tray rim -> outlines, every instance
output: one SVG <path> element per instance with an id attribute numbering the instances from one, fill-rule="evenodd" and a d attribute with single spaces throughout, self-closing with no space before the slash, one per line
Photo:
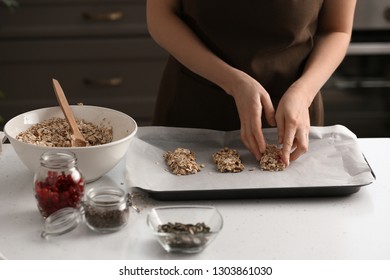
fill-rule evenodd
<path id="1" fill-rule="evenodd" d="M 339 186 L 313 187 L 276 188 L 250 189 L 220 189 L 198 190 L 191 190 L 185 191 L 181 190 L 177 191 L 161 191 L 149 190 L 138 187 L 134 187 L 149 194 L 153 199 L 166 201 L 191 200 L 215 200 L 238 199 L 254 199 L 277 198 L 291 198 L 314 197 L 325 197 L 348 196 L 359 192 L 361 188 L 372 184 L 374 182 L 370 182 L 362 185 Z"/>

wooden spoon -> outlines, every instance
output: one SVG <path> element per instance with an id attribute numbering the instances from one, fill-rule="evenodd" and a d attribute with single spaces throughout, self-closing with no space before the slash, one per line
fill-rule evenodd
<path id="1" fill-rule="evenodd" d="M 87 143 L 85 139 L 79 130 L 75 118 L 67 100 L 67 99 L 59 83 L 56 79 L 52 79 L 54 90 L 56 94 L 57 100 L 61 108 L 70 127 L 71 131 L 71 143 L 72 147 L 81 147 L 86 146 L 86 142 Z"/>

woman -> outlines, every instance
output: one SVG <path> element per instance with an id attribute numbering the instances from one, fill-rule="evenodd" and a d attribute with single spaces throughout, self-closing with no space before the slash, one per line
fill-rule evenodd
<path id="1" fill-rule="evenodd" d="M 153 124 L 169 126 L 194 127 L 227 130 L 240 129 L 242 141 L 258 160 L 267 147 L 261 130 L 263 126 L 262 120 L 263 116 L 268 124 L 277 127 L 279 144 L 283 144 L 282 157 L 286 165 L 297 158 L 308 150 L 310 125 L 323 125 L 322 99 L 319 91 L 344 58 L 351 37 L 353 17 L 356 0 L 244 0 L 240 1 L 218 0 L 147 0 L 147 20 L 149 31 L 154 40 L 171 54 L 162 79 Z"/>

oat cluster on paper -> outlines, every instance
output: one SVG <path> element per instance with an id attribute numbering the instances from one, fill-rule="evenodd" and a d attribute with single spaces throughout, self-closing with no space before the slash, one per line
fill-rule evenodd
<path id="1" fill-rule="evenodd" d="M 282 152 L 280 148 L 279 148 L 275 145 L 267 144 L 265 153 L 262 156 L 260 160 L 260 168 L 261 170 L 272 171 L 283 171 L 286 167 L 285 163 L 282 160 Z"/>
<path id="2" fill-rule="evenodd" d="M 214 162 L 217 166 L 218 171 L 222 173 L 231 172 L 231 173 L 235 173 L 240 172 L 244 170 L 244 165 L 241 160 L 240 156 L 237 150 L 228 148 L 229 147 L 225 147 L 212 155 Z"/>
<path id="3" fill-rule="evenodd" d="M 164 154 L 164 158 L 172 173 L 176 175 L 184 175 L 195 174 L 201 171 L 201 169 L 203 166 L 202 164 L 198 164 L 196 161 L 195 153 L 189 149 L 183 148 L 178 148 L 173 151 L 169 151 Z"/>

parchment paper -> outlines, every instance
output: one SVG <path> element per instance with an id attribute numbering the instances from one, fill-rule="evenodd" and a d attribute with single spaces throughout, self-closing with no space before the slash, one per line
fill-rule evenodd
<path id="1" fill-rule="evenodd" d="M 375 178 L 358 145 L 356 136 L 344 126 L 337 125 L 326 127 L 312 127 L 310 132 L 309 151 L 293 162 L 284 171 L 274 172 L 260 170 L 258 163 L 241 142 L 239 131 L 225 132 L 201 129 L 158 127 L 139 127 L 137 134 L 131 143 L 128 151 L 126 160 L 128 183 L 133 187 L 138 187 L 145 190 L 158 192 L 171 191 L 192 191 L 203 190 L 281 188 L 343 186 L 362 186 L 372 183 Z M 195 152 L 198 163 L 202 163 L 206 166 L 199 173 L 183 176 L 172 175 L 162 155 L 167 151 L 172 151 L 177 147 L 187 148 Z M 219 173 L 212 159 L 212 154 L 224 147 L 237 149 L 241 156 L 245 167 L 244 171 L 237 173 Z M 277 133 L 275 128 L 263 129 L 267 143 L 277 144 Z"/>

